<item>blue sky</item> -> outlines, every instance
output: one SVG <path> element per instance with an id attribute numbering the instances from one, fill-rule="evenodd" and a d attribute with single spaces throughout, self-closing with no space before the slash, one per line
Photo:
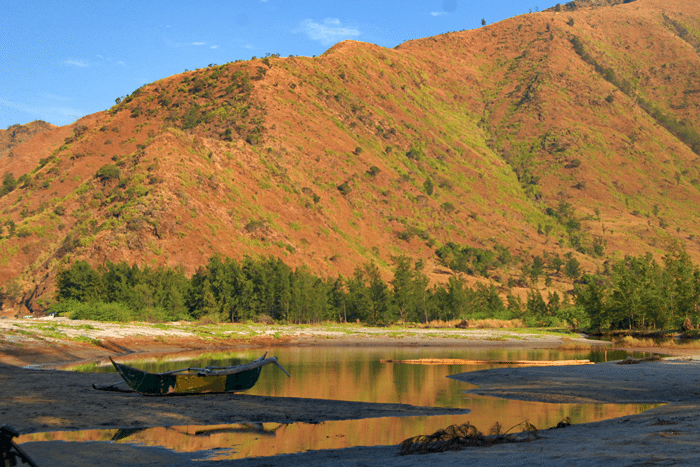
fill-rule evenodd
<path id="1" fill-rule="evenodd" d="M 115 98 L 124 96 L 143 85 L 183 71 L 271 54 L 310 56 L 319 55 L 339 41 L 350 39 L 367 42 L 390 48 L 407 40 L 431 36 L 447 32 L 481 27 L 482 17 L 489 24 L 511 17 L 548 8 L 558 2 L 539 3 L 535 0 L 500 0 L 482 1 L 460 0 L 385 1 L 347 0 L 224 0 L 180 1 L 132 0 L 52 1 L 23 0 L 3 3 L 0 16 L 0 128 L 40 119 L 56 125 L 67 125 L 85 115 L 107 109 L 113 105 Z"/>

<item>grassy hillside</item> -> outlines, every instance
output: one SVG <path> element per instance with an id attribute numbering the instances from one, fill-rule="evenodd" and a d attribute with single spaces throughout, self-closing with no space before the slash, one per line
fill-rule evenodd
<path id="1" fill-rule="evenodd" d="M 530 288 L 569 291 L 574 277 L 564 273 L 560 263 L 575 258 L 585 273 L 603 269 L 605 261 L 650 251 L 658 256 L 678 245 L 700 261 L 695 211 L 700 199 L 700 174 L 697 164 L 700 124 L 700 16 L 692 2 L 639 0 L 630 3 L 532 13 L 481 28 L 410 41 L 392 49 L 351 41 L 341 42 L 317 58 L 272 56 L 189 71 L 143 86 L 108 109 L 13 147 L 13 154 L 29 162 L 21 165 L 0 157 L 0 172 L 8 181 L 0 201 L 0 280 L 6 296 L 5 308 L 38 310 L 53 297 L 55 273 L 80 258 L 98 266 L 108 260 L 156 266 L 183 266 L 190 275 L 216 252 L 233 258 L 271 254 L 293 267 L 305 265 L 321 276 L 350 275 L 357 265 L 374 261 L 388 278 L 392 256 L 402 254 L 424 260 L 433 281 L 445 281 L 457 266 L 435 252 L 448 243 L 492 253 L 499 259 L 471 259 L 477 266 L 464 268 L 472 281 L 490 282 L 523 294 Z M 529 274 L 540 260 L 545 265 L 542 275 Z"/>

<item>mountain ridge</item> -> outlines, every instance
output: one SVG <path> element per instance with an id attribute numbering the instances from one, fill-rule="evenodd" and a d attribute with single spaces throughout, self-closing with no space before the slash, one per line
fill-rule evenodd
<path id="1" fill-rule="evenodd" d="M 351 274 L 356 265 L 373 260 L 387 276 L 393 256 L 404 254 L 425 261 L 433 281 L 441 281 L 453 273 L 435 251 L 449 242 L 482 249 L 506 248 L 517 259 L 470 281 L 490 281 L 504 288 L 570 290 L 572 279 L 551 268 L 550 286 L 528 279 L 524 268 L 537 257 L 577 257 L 586 273 L 601 270 L 606 260 L 652 251 L 658 255 L 681 246 L 698 262 L 700 258 L 693 208 L 697 206 L 700 175 L 692 147 L 666 128 L 664 122 L 697 132 L 699 105 L 697 66 L 700 56 L 692 46 L 700 21 L 692 5 L 682 1 L 637 0 L 612 6 L 523 15 L 480 28 L 409 41 L 391 49 L 353 41 L 340 42 L 317 58 L 270 56 L 182 73 L 143 86 L 110 109 L 43 133 L 42 150 L 25 153 L 32 161 L 25 170 L 0 158 L 0 173 L 26 178 L 0 199 L 0 278 L 10 302 L 37 312 L 50 302 L 56 271 L 80 258 L 99 265 L 109 260 L 184 268 L 191 274 L 211 256 L 274 255 L 295 267 L 304 265 L 323 275 Z"/>

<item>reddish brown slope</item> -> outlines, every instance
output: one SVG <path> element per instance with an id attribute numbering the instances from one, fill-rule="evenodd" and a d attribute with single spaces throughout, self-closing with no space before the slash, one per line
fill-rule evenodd
<path id="1" fill-rule="evenodd" d="M 31 182 L 0 199 L 0 217 L 5 228 L 0 244 L 0 279 L 15 298 L 39 309 L 37 299 L 50 296 L 56 271 L 80 257 L 99 265 L 108 260 L 153 265 L 183 265 L 190 274 L 215 252 L 234 257 L 270 254 L 323 275 L 350 274 L 357 265 L 374 260 L 387 274 L 392 255 L 405 254 L 425 260 L 436 280 L 443 276 L 434 249 L 447 241 L 484 248 L 505 247 L 519 260 L 488 274 L 491 281 L 532 286 L 521 275 L 522 265 L 543 252 L 574 255 L 592 273 L 608 258 L 651 250 L 660 254 L 676 241 L 699 259 L 695 217 L 687 215 L 699 204 L 697 154 L 638 104 L 640 97 L 653 102 L 666 115 L 696 123 L 699 94 L 685 91 L 682 97 L 662 81 L 684 82 L 692 92 L 698 55 L 675 21 L 694 31 L 699 13 L 683 2 L 637 1 L 612 7 L 524 15 L 473 31 L 456 32 L 406 43 L 393 50 L 351 41 L 340 43 L 318 58 L 269 58 L 195 70 L 144 86 L 115 107 L 62 128 L 62 140 L 26 157 L 43 163 L 30 170 Z M 597 62 L 636 86 L 628 95 L 573 50 L 576 37 Z M 676 65 L 664 73 L 650 70 L 669 57 Z M 554 288 L 570 288 L 561 274 L 554 274 Z"/>

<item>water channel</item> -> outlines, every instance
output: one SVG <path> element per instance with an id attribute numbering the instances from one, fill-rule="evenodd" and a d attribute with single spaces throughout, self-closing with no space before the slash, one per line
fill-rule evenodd
<path id="1" fill-rule="evenodd" d="M 516 401 L 464 393 L 474 386 L 448 378 L 449 375 L 504 366 L 500 365 L 423 365 L 399 363 L 382 363 L 381 360 L 403 360 L 420 358 L 486 360 L 555 360 L 588 359 L 595 361 L 618 360 L 631 355 L 623 351 L 569 351 L 502 348 L 479 349 L 427 347 L 289 347 L 268 349 L 291 374 L 291 379 L 273 366 L 265 367 L 257 384 L 248 394 L 277 397 L 291 397 L 365 402 L 410 404 L 416 406 L 464 408 L 471 412 L 465 414 L 423 417 L 395 417 L 314 423 L 266 423 L 207 426 L 184 426 L 40 433 L 24 435 L 17 441 L 102 441 L 164 447 L 179 452 L 193 453 L 193 459 L 230 459 L 267 456 L 320 449 L 337 449 L 358 446 L 394 445 L 409 437 L 432 433 L 449 425 L 470 422 L 485 433 L 497 421 L 506 429 L 527 420 L 541 430 L 553 426 L 566 417 L 576 424 L 637 414 L 653 406 L 636 404 L 559 404 Z M 161 372 L 184 367 L 224 366 L 250 361 L 265 351 L 252 350 L 227 354 L 172 355 L 151 361 L 119 361 L 153 372 Z M 89 371 L 114 371 L 110 364 L 92 366 Z"/>

